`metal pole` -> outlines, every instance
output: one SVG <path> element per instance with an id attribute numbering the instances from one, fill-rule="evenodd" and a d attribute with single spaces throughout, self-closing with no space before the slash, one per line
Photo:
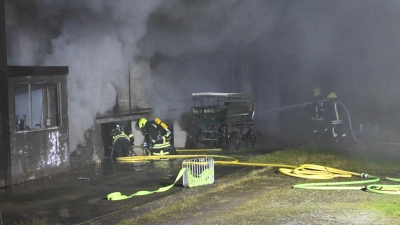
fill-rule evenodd
<path id="1" fill-rule="evenodd" d="M 0 186 L 7 186 L 11 185 L 11 167 L 10 144 L 9 112 L 8 86 L 7 67 L 6 35 L 5 16 L 5 4 L 4 0 L 0 0 L 0 127 L 1 125 L 0 134 Z"/>
<path id="2" fill-rule="evenodd" d="M 129 111 L 131 114 L 131 72 L 130 74 L 131 68 L 129 63 L 129 72 L 128 74 L 129 78 L 128 76 L 129 91 Z"/>

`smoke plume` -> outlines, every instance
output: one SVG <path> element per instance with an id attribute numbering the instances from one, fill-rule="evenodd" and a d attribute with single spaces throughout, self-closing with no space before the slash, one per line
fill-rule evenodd
<path id="1" fill-rule="evenodd" d="M 152 107 L 157 117 L 165 111 L 190 112 L 190 97 L 193 92 L 215 91 L 224 92 L 245 92 L 251 94 L 256 103 L 256 128 L 263 133 L 278 135 L 287 131 L 301 131 L 301 108 L 294 110 L 292 118 L 285 122 L 281 121 L 282 116 L 279 112 L 265 113 L 271 110 L 288 105 L 308 102 L 315 84 L 319 82 L 325 95 L 334 90 L 360 123 L 373 121 L 385 124 L 399 123 L 399 101 L 396 94 L 400 83 L 399 68 L 399 39 L 400 4 L 396 1 L 357 0 L 349 1 L 282 1 L 248 0 L 120 0 L 114 1 L 98 0 L 75 1 L 71 0 L 22 0 L 7 2 L 9 37 L 19 37 L 9 39 L 9 64 L 20 65 L 69 65 L 70 71 L 68 76 L 71 147 L 82 141 L 83 131 L 91 126 L 95 115 L 111 109 L 115 104 L 116 92 L 126 83 L 129 66 L 135 56 L 149 57 L 152 77 L 154 100 Z M 395 131 L 399 129 L 397 125 L 390 128 Z"/>
<path id="2" fill-rule="evenodd" d="M 35 66 L 39 65 L 52 66 L 69 66 L 68 85 L 70 136 L 71 149 L 75 148 L 79 143 L 84 144 L 83 135 L 85 131 L 93 125 L 95 116 L 111 110 L 116 103 L 117 90 L 125 88 L 128 81 L 129 67 L 136 50 L 136 44 L 146 33 L 146 20 L 148 15 L 161 1 L 154 0 L 150 1 L 133 1 L 128 0 L 110 1 L 105 0 L 79 1 L 68 0 L 64 1 L 38 0 L 34 1 L 7 1 L 8 17 L 9 47 L 9 65 L 24 65 Z"/>

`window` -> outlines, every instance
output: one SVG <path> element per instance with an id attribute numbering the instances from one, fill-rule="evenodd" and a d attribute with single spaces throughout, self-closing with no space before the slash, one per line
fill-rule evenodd
<path id="1" fill-rule="evenodd" d="M 39 83 L 18 83 L 14 85 L 15 95 L 15 111 L 16 131 L 27 130 L 44 129 L 54 127 L 61 126 L 60 105 L 60 83 L 46 83 L 43 82 Z"/>

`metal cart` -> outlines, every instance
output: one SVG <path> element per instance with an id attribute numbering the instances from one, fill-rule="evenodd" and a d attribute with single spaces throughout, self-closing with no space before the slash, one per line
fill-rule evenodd
<path id="1" fill-rule="evenodd" d="M 212 144 L 213 147 L 223 147 L 227 145 L 231 150 L 236 150 L 242 147 L 255 147 L 256 143 L 257 135 L 261 136 L 258 132 L 253 129 L 254 124 L 253 120 L 254 114 L 254 108 L 255 104 L 251 100 L 249 94 L 237 93 L 227 93 L 204 92 L 200 93 L 193 93 L 192 96 L 195 105 L 191 108 L 193 116 L 197 119 L 199 126 L 195 140 L 197 148 L 203 148 Z"/>

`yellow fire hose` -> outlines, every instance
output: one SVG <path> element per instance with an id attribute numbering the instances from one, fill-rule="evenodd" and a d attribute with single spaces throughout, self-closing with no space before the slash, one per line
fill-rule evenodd
<path id="1" fill-rule="evenodd" d="M 285 175 L 297 177 L 311 179 L 330 179 L 334 178 L 358 176 L 364 178 L 373 178 L 373 179 L 358 181 L 340 182 L 318 183 L 295 184 L 292 188 L 327 190 L 344 190 L 360 190 L 366 187 L 364 186 L 345 186 L 347 187 L 339 186 L 333 186 L 336 185 L 365 184 L 366 183 L 379 182 L 380 178 L 363 173 L 362 174 L 346 171 L 324 166 L 311 164 L 304 164 L 291 171 L 280 167 L 279 171 Z"/>
<path id="2" fill-rule="evenodd" d="M 122 163 L 146 162 L 151 160 L 174 159 L 182 159 L 204 157 L 222 159 L 219 161 L 214 159 L 214 164 L 227 165 L 253 166 L 268 167 L 278 167 L 280 173 L 290 176 L 309 179 L 329 179 L 345 177 L 349 178 L 353 176 L 357 176 L 363 178 L 371 178 L 367 180 L 358 181 L 340 182 L 318 183 L 295 184 L 292 188 L 301 189 L 326 190 L 362 190 L 364 189 L 374 193 L 387 194 L 400 194 L 400 185 L 396 185 L 370 184 L 366 186 L 338 186 L 341 185 L 350 185 L 374 183 L 380 181 L 379 177 L 369 175 L 365 173 L 357 173 L 314 164 L 304 164 L 297 167 L 292 165 L 278 164 L 252 163 L 240 162 L 236 159 L 232 157 L 217 155 L 162 155 L 153 156 L 148 149 L 141 146 L 134 146 L 146 150 L 150 155 L 138 156 L 120 157 L 116 160 Z M 158 192 L 163 192 L 169 190 L 182 176 L 185 170 L 186 169 L 181 169 L 174 183 L 170 185 L 154 191 L 140 191 L 128 196 L 123 195 L 119 192 L 115 192 L 107 195 L 107 200 L 121 200 L 141 195 L 145 195 Z M 181 152 L 215 151 L 221 151 L 218 149 L 186 149 L 177 151 Z M 387 180 L 396 182 L 400 182 L 400 179 L 386 177 Z"/>
<path id="3" fill-rule="evenodd" d="M 365 173 L 360 173 L 362 174 L 337 169 L 323 166 L 319 165 L 308 164 L 304 164 L 292 170 L 284 168 L 279 168 L 279 171 L 285 175 L 303 178 L 312 179 L 330 179 L 334 178 L 345 177 L 358 176 L 362 178 L 371 178 L 367 180 L 357 181 L 340 182 L 318 183 L 313 183 L 297 184 L 293 186 L 293 188 L 302 189 L 325 190 L 361 190 L 365 189 L 371 192 L 383 194 L 400 194 L 400 185 L 396 185 L 370 184 L 366 186 L 337 186 L 340 185 L 348 185 L 363 184 L 374 183 L 380 181 L 379 177 L 369 175 Z M 392 178 L 385 178 L 391 181 L 400 182 L 400 179 Z"/>
<path id="4" fill-rule="evenodd" d="M 121 192 L 114 192 L 107 195 L 107 200 L 114 200 L 112 201 L 119 200 L 123 200 L 134 197 L 135 196 L 141 196 L 159 192 L 164 192 L 168 190 L 173 187 L 178 180 L 182 177 L 185 170 L 186 169 L 182 168 L 179 173 L 173 184 L 163 187 L 160 188 L 154 191 L 139 191 L 135 193 L 128 196 L 126 195 L 122 195 Z"/>

